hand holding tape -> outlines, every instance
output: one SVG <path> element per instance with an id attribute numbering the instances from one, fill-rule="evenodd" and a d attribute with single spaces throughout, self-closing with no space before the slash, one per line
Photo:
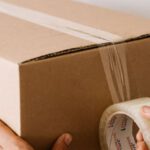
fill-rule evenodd
<path id="1" fill-rule="evenodd" d="M 140 98 L 138 99 L 121 103 L 115 104 L 106 109 L 102 116 L 99 128 L 100 141 L 102 149 L 107 150 L 116 150 L 114 149 L 121 150 L 136 150 L 136 143 L 133 134 L 133 121 L 137 125 L 141 132 L 142 132 L 144 140 L 146 143 L 148 148 L 150 149 L 150 120 L 143 118 L 140 113 L 141 112 L 141 108 L 146 105 L 150 106 L 150 98 Z"/>

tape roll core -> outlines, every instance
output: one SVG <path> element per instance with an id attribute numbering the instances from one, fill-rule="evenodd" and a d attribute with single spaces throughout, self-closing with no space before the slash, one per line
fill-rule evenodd
<path id="1" fill-rule="evenodd" d="M 121 114 L 115 114 L 108 120 L 106 128 L 106 137 L 108 148 L 109 149 L 111 150 L 112 149 L 114 150 L 116 148 L 118 150 L 128 149 L 129 150 L 136 150 L 136 143 L 133 134 L 133 124 L 134 124 L 132 119 L 128 116 L 120 113 Z"/>
<path id="2" fill-rule="evenodd" d="M 144 140 L 146 143 L 149 149 L 150 149 L 150 120 L 146 119 L 141 116 L 141 108 L 146 105 L 146 106 L 150 106 L 150 98 L 141 98 L 133 100 L 116 104 L 115 104 L 106 109 L 101 118 L 99 129 L 100 142 L 101 148 L 103 150 L 136 150 L 136 141 L 133 135 L 133 132 L 135 128 L 134 123 L 135 121 L 135 123 L 142 133 L 143 135 Z"/>

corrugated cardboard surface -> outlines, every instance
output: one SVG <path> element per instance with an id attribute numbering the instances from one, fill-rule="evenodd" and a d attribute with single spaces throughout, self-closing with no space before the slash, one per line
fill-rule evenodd
<path id="1" fill-rule="evenodd" d="M 149 27 L 150 21 L 143 18 L 128 15 L 118 12 L 113 11 L 108 9 L 98 7 L 86 4 L 84 4 L 74 0 L 55 0 L 47 1 L 43 2 L 42 0 L 34 0 L 28 1 L 22 0 L 24 1 L 14 0 L 4 0 L 21 6 L 22 6 L 47 13 L 51 15 L 56 16 L 63 18 L 83 24 L 88 25 L 92 27 L 102 29 L 124 37 L 125 38 L 132 36 L 140 35 L 140 34 L 149 31 Z"/>
<path id="2" fill-rule="evenodd" d="M 111 97 L 100 56 L 99 51 L 106 50 L 110 47 L 104 47 L 82 52 L 76 53 L 45 60 L 38 62 L 24 64 L 20 66 L 21 88 L 21 116 L 22 130 L 21 128 L 22 135 L 37 147 L 46 148 L 49 142 L 54 139 L 63 132 L 67 131 L 73 134 L 74 140 L 71 149 L 73 150 L 78 149 L 97 150 L 99 149 L 98 134 L 98 127 L 100 116 L 106 107 L 112 104 Z M 149 72 L 148 66 L 150 65 L 149 55 L 150 39 L 148 38 L 142 40 L 126 43 L 127 48 L 126 53 L 128 72 L 130 83 L 131 98 L 134 98 L 144 96 L 150 96 L 149 87 L 150 87 Z M 117 45 L 118 49 L 121 45 Z"/>
<path id="3" fill-rule="evenodd" d="M 130 16 L 109 10 L 66 0 L 60 0 L 42 2 L 42 0 L 23 1 L 15 0 L 7 0 L 8 2 L 48 13 L 48 14 L 60 17 L 109 32 L 120 35 L 124 40 L 134 38 L 134 40 L 130 40 L 119 43 L 102 45 L 96 45 L 92 48 L 86 48 L 94 43 L 62 33 L 45 28 L 4 14 L 0 14 L 1 23 L 0 26 L 0 48 L 1 46 L 0 54 L 1 58 L 9 60 L 8 64 L 2 61 L 0 68 L 3 73 L 2 79 L 3 83 L 0 87 L 0 92 L 4 92 L 1 96 L 1 104 L 3 108 L 7 109 L 6 104 L 3 100 L 7 99 L 7 103 L 11 101 L 9 108 L 13 108 L 14 112 L 8 111 L 6 115 L 0 115 L 3 120 L 7 123 L 20 135 L 32 144 L 38 150 L 47 149 L 62 132 L 70 132 L 74 138 L 71 150 L 99 150 L 98 126 L 100 117 L 105 108 L 113 103 L 109 86 L 109 81 L 106 77 L 104 66 L 100 52 L 116 48 L 120 53 L 125 50 L 125 54 L 127 69 L 127 74 L 129 81 L 131 98 L 135 98 L 143 96 L 150 96 L 150 81 L 149 77 L 150 53 L 150 39 L 148 35 L 142 38 L 136 38 L 144 35 L 149 34 L 150 28 L 149 29 L 150 21 L 141 18 Z M 54 58 L 49 54 L 60 52 Z M 14 114 L 14 120 L 6 116 Z M 59 55 L 63 51 L 67 50 L 65 54 Z M 11 71 L 9 83 L 8 72 Z M 74 54 L 71 50 L 75 48 Z M 5 86 L 5 91 L 2 90 Z M 11 95 L 11 98 L 7 95 Z"/>
<path id="4" fill-rule="evenodd" d="M 105 79 L 105 75 L 103 71 L 102 64 L 100 61 L 100 56 L 95 48 L 95 50 L 84 53 L 79 53 L 61 57 L 52 59 L 44 60 L 41 62 L 30 64 L 25 64 L 20 67 L 21 85 L 21 93 L 22 97 L 21 101 L 22 119 L 22 135 L 30 141 L 36 146 L 42 145 L 40 149 L 48 147 L 48 143 L 52 142 L 57 136 L 66 131 L 71 133 L 74 137 L 74 141 L 71 149 L 98 149 L 98 125 L 100 116 L 102 112 L 111 102 L 111 98 L 108 92 L 107 83 Z M 105 100 L 105 104 L 103 106 L 101 100 Z"/>
<path id="5" fill-rule="evenodd" d="M 0 45 L 1 47 L 0 56 L 12 61 L 12 62 L 19 63 L 43 55 L 48 55 L 46 54 L 62 51 L 68 49 L 90 45 L 92 44 L 91 42 L 62 33 L 49 29 L 43 27 L 39 25 L 27 22 L 1 13 L 0 16 L 1 20 L 0 29 L 1 36 L 0 37 L 1 42 Z M 9 0 L 5 0 L 13 4 L 23 7 L 28 8 L 49 14 L 55 16 L 66 19 L 89 26 L 109 32 L 120 36 L 124 39 L 134 38 L 148 33 L 150 32 L 149 25 L 150 27 L 150 21 L 139 17 L 131 16 L 117 12 L 116 12 L 102 8 L 92 6 L 69 0 L 41 1 L 43 0 L 33 1 L 35 0 L 29 1 Z"/>

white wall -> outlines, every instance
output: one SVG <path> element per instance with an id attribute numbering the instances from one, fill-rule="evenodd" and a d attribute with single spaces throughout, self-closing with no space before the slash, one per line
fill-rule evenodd
<path id="1" fill-rule="evenodd" d="M 119 10 L 132 14 L 140 15 L 150 19 L 150 0 L 81 0 L 79 1 L 87 2 L 93 4 L 94 4 L 108 8 Z"/>

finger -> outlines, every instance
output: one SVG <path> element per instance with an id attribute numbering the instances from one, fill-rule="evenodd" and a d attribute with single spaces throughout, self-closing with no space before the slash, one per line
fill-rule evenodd
<path id="1" fill-rule="evenodd" d="M 142 133 L 139 131 L 141 130 L 139 130 L 136 136 L 136 137 L 137 142 L 141 142 L 144 141 Z"/>
<path id="2" fill-rule="evenodd" d="M 17 147 L 28 148 L 29 150 L 33 150 L 33 149 L 29 144 L 14 133 L 6 124 L 1 121 L 0 122 L 0 144 L 3 150 L 4 149 L 10 149 L 10 147 Z"/>
<path id="3" fill-rule="evenodd" d="M 148 119 L 150 119 L 150 106 L 143 106 L 141 110 L 141 112 L 142 116 Z"/>
<path id="4" fill-rule="evenodd" d="M 70 134 L 66 133 L 67 134 L 64 134 L 58 138 L 58 139 L 54 145 L 55 146 L 51 149 L 54 150 L 68 150 L 68 148 L 72 141 L 72 136 Z"/>
<path id="5" fill-rule="evenodd" d="M 9 142 L 13 143 L 11 142 L 14 141 L 16 138 L 17 140 L 17 135 L 5 124 L 1 121 L 0 122 L 0 145 L 3 145 L 4 147 L 9 143 L 7 142 L 11 143 Z"/>
<path id="6" fill-rule="evenodd" d="M 135 149 L 140 150 L 148 150 L 147 146 L 146 146 L 145 142 L 138 142 L 137 144 L 137 148 Z"/>
<path id="7" fill-rule="evenodd" d="M 0 150 L 4 150 L 5 149 L 1 146 L 0 145 Z"/>

